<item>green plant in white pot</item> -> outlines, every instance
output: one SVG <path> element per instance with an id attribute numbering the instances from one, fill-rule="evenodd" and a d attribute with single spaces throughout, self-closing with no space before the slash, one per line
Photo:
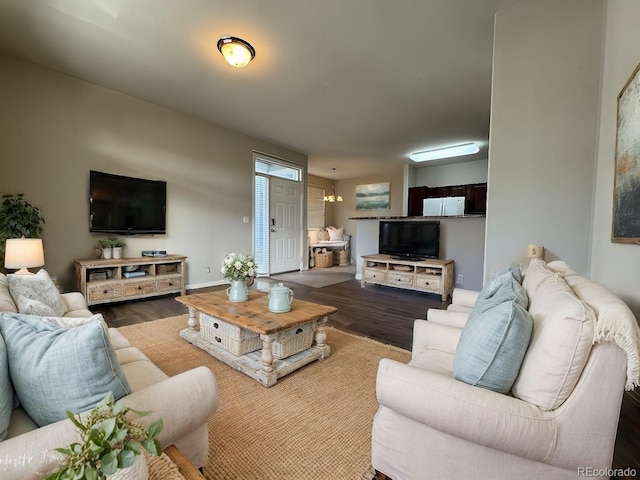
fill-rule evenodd
<path id="1" fill-rule="evenodd" d="M 111 242 L 113 258 L 118 259 L 122 258 L 123 254 L 123 250 L 126 244 L 125 243 L 121 238 L 116 237 L 112 237 L 110 238 Z"/>
<path id="2" fill-rule="evenodd" d="M 112 259 L 112 238 L 99 238 L 96 243 L 96 247 L 101 251 L 101 257 L 104 259 Z"/>
<path id="3" fill-rule="evenodd" d="M 67 457 L 56 470 L 48 475 L 45 480 L 104 480 L 117 473 L 119 469 L 133 468 L 136 462 L 142 462 L 143 471 L 147 473 L 146 464 L 141 454 L 141 447 L 155 455 L 161 455 L 161 447 L 157 438 L 163 427 L 162 419 L 156 420 L 147 427 L 128 418 L 129 411 L 143 417 L 151 412 L 142 412 L 127 408 L 122 400 L 115 402 L 110 392 L 88 415 L 84 423 L 79 415 L 67 412 L 69 418 L 81 433 L 81 442 L 73 443 L 66 447 L 55 449 Z M 128 474 L 125 478 L 131 478 Z"/>

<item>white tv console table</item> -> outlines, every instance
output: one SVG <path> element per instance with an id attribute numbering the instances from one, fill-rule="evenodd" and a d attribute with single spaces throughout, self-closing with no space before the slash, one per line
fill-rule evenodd
<path id="1" fill-rule="evenodd" d="M 364 288 L 367 283 L 389 286 L 437 294 L 442 296 L 442 302 L 446 302 L 453 292 L 454 280 L 453 269 L 455 261 L 448 259 L 430 259 L 415 261 L 394 259 L 388 255 L 377 254 L 362 256 L 363 262 L 363 273 L 360 285 Z"/>

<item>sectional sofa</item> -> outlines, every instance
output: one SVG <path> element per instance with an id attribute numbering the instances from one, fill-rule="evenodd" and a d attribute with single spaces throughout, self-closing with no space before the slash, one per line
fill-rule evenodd
<path id="1" fill-rule="evenodd" d="M 61 322 L 68 322 L 68 334 L 74 334 L 88 323 L 96 330 L 105 329 L 104 344 L 93 347 L 87 346 L 82 353 L 88 353 L 90 358 L 97 358 L 98 350 L 107 350 L 107 358 L 117 358 L 117 365 L 111 366 L 127 378 L 120 383 L 126 383 L 132 392 L 124 397 L 125 403 L 133 409 L 153 412 L 151 416 L 140 419 L 144 423 L 148 423 L 159 417 L 163 418 L 164 428 L 159 438 L 162 446 L 176 445 L 196 467 L 203 467 L 207 461 L 208 441 L 208 420 L 218 406 L 218 387 L 213 373 L 207 367 L 199 367 L 170 378 L 153 364 L 146 355 L 136 348 L 116 329 L 101 327 L 102 321 L 89 310 L 83 296 L 77 292 L 61 294 L 64 311 Z M 77 432 L 69 420 L 65 419 L 41 426 L 27 414 L 27 410 L 38 411 L 39 406 L 48 407 L 52 399 L 44 394 L 40 405 L 33 405 L 33 399 L 16 408 L 10 405 L 10 421 L 5 433 L 6 437 L 0 443 L 0 477 L 15 480 L 37 480 L 57 466 L 59 458 L 55 448 L 65 446 L 79 439 Z M 19 316 L 16 304 L 9 291 L 7 277 L 0 273 L 0 322 L 13 327 L 19 323 L 21 328 L 43 331 L 45 335 L 67 336 L 67 331 L 61 333 L 56 326 L 40 325 L 32 316 Z M 7 355 L 10 363 L 13 345 L 4 345 L 5 349 L 0 349 L 0 369 L 7 369 Z M 21 382 L 29 389 L 41 388 L 42 381 L 27 381 L 23 378 L 11 378 L 14 388 Z M 75 365 L 77 371 L 90 372 L 92 365 Z M 91 391 L 91 382 L 78 387 Z"/>

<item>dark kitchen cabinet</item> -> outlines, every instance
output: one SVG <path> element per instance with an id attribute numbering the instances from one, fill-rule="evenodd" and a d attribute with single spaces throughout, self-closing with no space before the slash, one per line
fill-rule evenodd
<path id="1" fill-rule="evenodd" d="M 469 208 L 465 211 L 470 214 L 486 214 L 487 183 L 483 183 L 479 184 L 468 185 L 466 188 L 466 204 Z"/>
<path id="2" fill-rule="evenodd" d="M 437 198 L 457 196 L 465 196 L 465 214 L 486 214 L 487 183 L 474 184 L 432 187 L 422 186 L 409 188 L 408 193 L 408 216 L 423 216 L 423 199 L 428 198 Z"/>

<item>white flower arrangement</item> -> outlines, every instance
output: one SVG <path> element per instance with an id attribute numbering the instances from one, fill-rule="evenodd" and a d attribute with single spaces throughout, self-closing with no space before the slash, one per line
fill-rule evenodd
<path id="1" fill-rule="evenodd" d="M 222 261 L 221 272 L 226 279 L 231 280 L 244 280 L 255 277 L 257 270 L 257 266 L 252 257 L 244 253 L 228 253 Z"/>

